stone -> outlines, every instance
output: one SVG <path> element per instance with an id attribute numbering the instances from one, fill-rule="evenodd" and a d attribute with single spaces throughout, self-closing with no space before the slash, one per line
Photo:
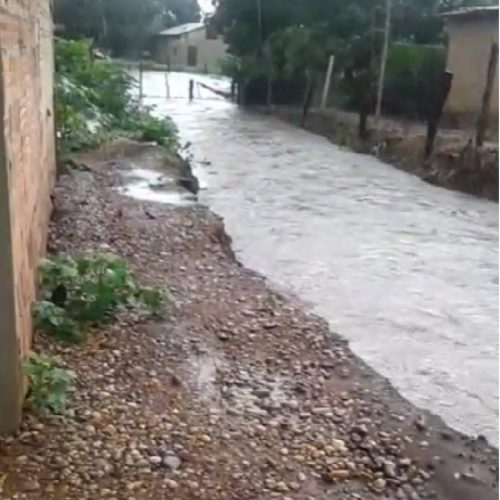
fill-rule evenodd
<path id="1" fill-rule="evenodd" d="M 32 492 L 40 490 L 40 485 L 37 480 L 31 479 L 29 479 L 25 481 L 23 485 L 24 490 L 27 491 Z"/>
<path id="2" fill-rule="evenodd" d="M 154 466 L 159 466 L 162 462 L 162 457 L 158 456 L 150 456 L 149 459 L 150 464 Z"/>
<path id="3" fill-rule="evenodd" d="M 385 480 L 382 478 L 377 478 L 373 484 L 373 485 L 376 490 L 381 491 L 385 489 L 386 485 L 386 480 Z"/>
<path id="4" fill-rule="evenodd" d="M 170 489 L 174 490 L 178 488 L 179 487 L 179 483 L 176 481 L 172 479 L 168 479 L 165 481 L 165 485 Z"/>
<path id="5" fill-rule="evenodd" d="M 181 463 L 182 463 L 180 458 L 174 454 L 169 454 L 164 456 L 161 460 L 161 466 L 169 470 L 174 471 L 178 469 L 181 465 Z"/>

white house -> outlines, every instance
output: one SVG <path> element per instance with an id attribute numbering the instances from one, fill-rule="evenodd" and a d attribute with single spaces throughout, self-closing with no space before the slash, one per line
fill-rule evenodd
<path id="1" fill-rule="evenodd" d="M 161 32 L 155 36 L 153 54 L 155 61 L 168 65 L 173 69 L 185 69 L 189 68 L 207 72 L 215 72 L 219 69 L 220 61 L 226 57 L 227 53 L 227 47 L 222 38 L 209 26 L 204 23 L 189 23 L 168 29 Z"/>

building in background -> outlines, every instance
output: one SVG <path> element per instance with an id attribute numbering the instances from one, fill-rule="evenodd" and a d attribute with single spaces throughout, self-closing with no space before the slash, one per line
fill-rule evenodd
<path id="1" fill-rule="evenodd" d="M 210 73 L 218 72 L 221 60 L 227 56 L 227 47 L 222 38 L 208 25 L 204 23 L 189 23 L 162 31 L 154 37 L 153 56 L 156 62 L 166 64 L 172 69 L 180 70 L 185 69 L 194 69 Z"/>
<path id="2" fill-rule="evenodd" d="M 479 7 L 463 9 L 445 14 L 446 29 L 448 34 L 448 45 L 447 68 L 453 75 L 452 86 L 445 107 L 445 118 L 448 125 L 466 128 L 474 125 L 480 110 L 485 89 L 488 66 L 492 45 L 499 42 L 498 6 L 494 7 Z M 498 108 L 499 104 L 498 61 L 489 110 L 489 124 L 492 129 L 498 129 Z"/>

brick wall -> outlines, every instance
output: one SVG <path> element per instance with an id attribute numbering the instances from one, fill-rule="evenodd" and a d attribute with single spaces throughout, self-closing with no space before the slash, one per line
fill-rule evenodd
<path id="1" fill-rule="evenodd" d="M 0 112 L 1 155 L 0 196 L 0 241 L 2 262 L 0 266 L 0 319 L 0 418 L 0 431 L 12 429 L 19 420 L 19 405 L 22 393 L 22 378 L 19 374 L 19 360 L 29 351 L 31 343 L 31 304 L 35 296 L 36 269 L 45 249 L 48 222 L 51 209 L 50 194 L 55 176 L 55 151 L 53 111 L 53 60 L 51 0 L 0 0 L 0 51 L 1 57 L 0 82 L 2 94 Z"/>

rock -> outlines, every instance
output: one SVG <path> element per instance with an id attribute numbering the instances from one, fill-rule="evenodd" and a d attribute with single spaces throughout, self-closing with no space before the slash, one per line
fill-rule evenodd
<path id="1" fill-rule="evenodd" d="M 396 466 L 393 462 L 389 461 L 385 461 L 383 467 L 385 475 L 390 478 L 395 478 L 397 474 L 396 473 Z"/>
<path id="2" fill-rule="evenodd" d="M 40 484 L 34 479 L 29 479 L 25 481 L 23 485 L 24 490 L 27 491 L 32 492 L 40 490 Z"/>
<path id="3" fill-rule="evenodd" d="M 178 482 L 172 479 L 168 479 L 165 481 L 165 485 L 170 489 L 174 490 L 178 488 L 179 486 Z"/>
<path id="4" fill-rule="evenodd" d="M 276 483 L 274 487 L 274 490 L 280 492 L 285 492 L 289 491 L 289 488 L 287 484 L 283 481 L 280 481 Z"/>
<path id="5" fill-rule="evenodd" d="M 452 432 L 446 430 L 442 430 L 440 434 L 442 439 L 446 441 L 453 441 L 454 439 Z"/>
<path id="6" fill-rule="evenodd" d="M 472 472 L 471 472 L 466 471 L 461 473 L 461 477 L 463 480 L 468 482 L 477 484 L 481 482 L 479 478 Z"/>
<path id="7" fill-rule="evenodd" d="M 257 397 L 262 398 L 266 398 L 270 396 L 271 392 L 269 389 L 265 388 L 257 388 L 256 390 L 255 388 L 253 392 Z"/>
<path id="8" fill-rule="evenodd" d="M 154 466 L 159 466 L 162 462 L 162 457 L 158 456 L 150 456 L 149 459 L 150 464 Z"/>
<path id="9" fill-rule="evenodd" d="M 349 470 L 345 469 L 334 469 L 326 472 L 321 476 L 324 481 L 329 483 L 333 482 L 337 480 L 343 480 L 347 479 L 351 476 L 351 472 Z"/>
<path id="10" fill-rule="evenodd" d="M 423 415 L 418 415 L 414 422 L 415 426 L 418 430 L 422 432 L 426 430 L 427 426 L 425 416 Z"/>
<path id="11" fill-rule="evenodd" d="M 174 454 L 169 454 L 164 456 L 161 460 L 161 466 L 169 470 L 174 471 L 178 469 L 181 465 L 181 461 L 179 457 Z"/>
<path id="12" fill-rule="evenodd" d="M 373 485 L 376 490 L 381 491 L 385 489 L 386 485 L 386 480 L 385 480 L 382 478 L 378 478 L 373 484 Z"/>

